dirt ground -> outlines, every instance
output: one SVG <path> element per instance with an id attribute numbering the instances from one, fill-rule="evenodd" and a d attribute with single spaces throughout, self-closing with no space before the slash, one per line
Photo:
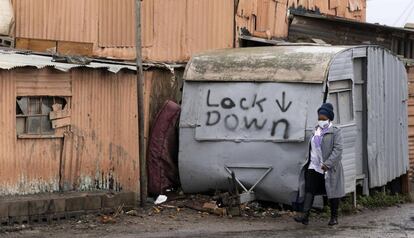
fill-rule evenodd
<path id="1" fill-rule="evenodd" d="M 148 208 L 129 211 L 129 214 L 121 214 L 113 216 L 87 215 L 75 220 L 67 220 L 52 224 L 42 224 L 17 226 L 12 229 L 8 228 L 0 229 L 0 237 L 61 237 L 65 238 L 82 237 L 205 237 L 330 237 L 414 237 L 414 203 L 387 208 L 371 210 L 365 209 L 356 214 L 339 217 L 340 225 L 333 228 L 327 226 L 328 219 L 319 215 L 315 215 L 308 226 L 295 223 L 291 218 L 296 214 L 292 212 L 269 208 L 252 208 L 238 217 L 220 216 L 198 211 L 177 202 L 164 204 L 160 206 L 149 206 Z"/>

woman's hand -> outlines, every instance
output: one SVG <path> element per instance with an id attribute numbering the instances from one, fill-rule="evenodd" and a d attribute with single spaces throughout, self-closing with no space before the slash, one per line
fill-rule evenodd
<path id="1" fill-rule="evenodd" d="M 326 165 L 322 164 L 321 168 L 325 173 L 328 169 L 328 167 Z"/>

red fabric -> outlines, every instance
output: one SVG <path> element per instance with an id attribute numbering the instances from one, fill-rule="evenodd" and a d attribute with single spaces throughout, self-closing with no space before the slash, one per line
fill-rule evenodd
<path id="1" fill-rule="evenodd" d="M 180 112 L 181 110 L 179 105 L 172 101 L 167 100 L 164 104 L 161 110 L 157 115 L 153 125 L 148 146 L 147 166 L 148 174 L 148 192 L 153 195 L 164 194 L 166 189 L 171 188 L 175 188 L 179 186 L 178 165 L 178 132 L 177 128 Z"/>

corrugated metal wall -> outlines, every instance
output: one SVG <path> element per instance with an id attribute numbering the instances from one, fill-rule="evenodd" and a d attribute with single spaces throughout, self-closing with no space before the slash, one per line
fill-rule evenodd
<path id="1" fill-rule="evenodd" d="M 13 194 L 26 194 L 44 192 L 59 191 L 59 185 L 65 190 L 83 190 L 100 189 L 123 190 L 139 192 L 138 136 L 137 122 L 136 91 L 136 79 L 135 74 L 129 71 L 124 71 L 114 74 L 102 70 L 84 69 L 74 69 L 67 73 L 62 73 L 52 69 L 42 69 L 24 68 L 9 71 L 1 70 L 0 75 L 0 129 L 2 133 L 0 140 L 0 195 Z M 28 79 L 27 75 L 31 75 L 32 81 L 38 82 L 49 81 L 53 82 L 61 81 L 62 75 L 68 76 L 71 80 L 71 127 L 67 128 L 64 137 L 36 139 L 17 139 L 15 111 L 17 86 L 16 82 L 24 81 Z M 52 95 L 56 91 L 53 87 L 39 94 L 34 86 L 33 95 Z M 31 96 L 30 90 L 26 88 L 25 95 Z"/>
<path id="2" fill-rule="evenodd" d="M 71 132 L 64 140 L 70 144 L 64 150 L 64 172 L 63 182 L 65 190 L 78 189 L 82 190 L 99 189 L 138 191 L 139 179 L 138 146 L 137 142 L 138 134 L 137 126 L 136 87 L 136 78 L 134 73 L 122 71 L 116 75 L 105 71 L 86 69 L 74 69 L 72 73 L 72 119 Z"/>
<path id="3" fill-rule="evenodd" d="M 408 80 L 408 91 L 409 95 L 408 106 L 408 134 L 409 138 L 408 140 L 409 148 L 410 170 L 410 178 L 414 180 L 414 65 L 410 66 L 407 66 Z"/>
<path id="4" fill-rule="evenodd" d="M 234 39 L 234 19 L 237 29 L 246 28 L 254 35 L 267 38 L 275 37 L 279 38 L 288 37 L 288 26 L 287 11 L 289 7 L 302 7 L 312 10 L 318 10 L 322 13 L 365 21 L 365 0 L 239 0 L 236 17 L 234 18 L 234 11 L 235 6 L 233 0 L 143 0 L 142 5 L 142 18 L 143 54 L 144 60 L 166 62 L 183 62 L 188 60 L 192 54 L 210 49 L 227 48 L 233 47 Z M 94 43 L 93 56 L 127 59 L 131 60 L 135 58 L 134 7 L 134 0 L 100 0 L 13 0 L 16 18 L 16 37 L 61 41 L 69 41 L 89 43 Z"/>
<path id="5" fill-rule="evenodd" d="M 16 83 L 19 79 L 19 75 L 29 72 L 23 68 L 14 72 L 10 71 L 0 70 L 0 113 L 1 117 L 0 124 L 0 129 L 1 133 L 0 140 L 0 194 L 21 194 L 58 191 L 59 187 L 59 168 L 60 148 L 62 142 L 60 138 L 43 140 L 45 139 L 21 139 L 17 140 L 16 133 Z M 32 70 L 30 75 L 35 76 Z"/>
<path id="6" fill-rule="evenodd" d="M 135 22 L 134 5 L 134 0 L 64 0 L 60 1 L 50 0 L 13 0 L 16 18 L 16 37 L 63 41 L 88 42 L 94 44 L 94 55 L 96 56 L 130 59 L 135 58 L 135 39 L 134 26 Z M 209 49 L 228 48 L 233 46 L 234 0 L 144 0 L 142 7 L 143 58 L 149 61 L 176 62 L 186 62 L 192 54 Z"/>
<path id="7" fill-rule="evenodd" d="M 355 148 L 355 142 L 357 138 L 357 133 L 355 121 L 347 126 L 341 126 L 343 139 L 343 157 L 342 162 L 344 171 L 345 181 L 345 192 L 348 193 L 355 191 L 356 173 Z M 341 53 L 334 57 L 329 69 L 328 80 L 331 81 L 353 79 L 352 50 L 348 50 Z"/>
<path id="8" fill-rule="evenodd" d="M 408 168 L 408 163 L 407 106 L 408 95 L 407 94 L 407 78 L 405 69 L 399 60 L 387 51 L 381 48 L 370 47 L 368 50 L 368 78 L 367 82 L 368 116 L 368 162 L 370 183 L 370 187 L 382 186 L 393 179 L 407 172 Z"/>
<path id="9" fill-rule="evenodd" d="M 309 10 L 318 11 L 324 14 L 348 18 L 360 21 L 365 21 L 366 15 L 366 0 L 279 0 L 275 1 L 271 0 L 240 0 L 237 8 L 236 21 L 236 29 L 239 30 L 245 28 L 254 36 L 269 38 L 286 38 L 288 35 L 288 19 L 287 17 L 289 8 L 297 8 L 301 7 Z"/>
<path id="10" fill-rule="evenodd" d="M 355 151 L 355 141 L 357 136 L 357 132 L 355 124 L 347 126 L 341 126 L 343 141 L 343 156 L 342 163 L 344 171 L 345 183 L 345 193 L 355 192 L 356 174 Z"/>
<path id="11" fill-rule="evenodd" d="M 15 12 L 16 28 L 16 37 L 67 41 L 84 42 L 97 42 L 98 32 L 98 12 L 99 0 L 61 0 L 57 1 L 51 0 L 13 0 L 13 4 Z"/>

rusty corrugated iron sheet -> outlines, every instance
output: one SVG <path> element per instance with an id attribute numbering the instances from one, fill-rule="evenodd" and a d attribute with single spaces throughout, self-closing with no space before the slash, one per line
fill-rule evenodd
<path id="1" fill-rule="evenodd" d="M 117 74 L 87 69 L 77 69 L 72 71 L 73 75 L 72 88 L 72 121 L 71 132 L 65 135 L 65 141 L 63 157 L 63 168 L 64 174 L 62 179 L 64 190 L 91 190 L 95 189 L 124 190 L 138 192 L 139 184 L 139 170 L 137 140 L 138 136 L 137 121 L 137 109 L 136 105 L 137 97 L 135 90 L 136 86 L 136 76 L 132 73 L 123 71 Z"/>
<path id="2" fill-rule="evenodd" d="M 27 38 L 55 40 L 81 42 L 97 42 L 98 32 L 98 10 L 99 0 L 61 0 L 57 1 L 51 0 L 14 0 L 14 4 L 16 23 L 16 37 Z"/>
<path id="3" fill-rule="evenodd" d="M 134 43 L 135 39 L 134 26 L 135 22 L 134 7 L 134 0 L 63 0 L 58 2 L 53 0 L 14 0 L 14 6 L 16 14 L 16 38 L 31 38 L 49 40 L 83 42 L 94 43 L 94 56 L 125 59 L 134 59 L 135 55 Z M 233 46 L 234 0 L 229 0 L 144 0 L 142 7 L 143 56 L 145 60 L 151 61 L 174 62 L 185 62 L 194 53 L 210 49 L 228 48 Z"/>
<path id="4" fill-rule="evenodd" d="M 116 74 L 100 69 L 77 68 L 64 73 L 50 67 L 39 69 L 28 67 L 8 70 L 0 70 L 0 112 L 1 118 L 0 129 L 2 133 L 0 140 L 0 195 L 21 194 L 74 190 L 90 190 L 139 191 L 139 180 L 137 111 L 136 79 L 134 72 L 127 70 L 122 70 Z M 16 138 L 16 96 L 23 96 L 37 95 L 38 90 L 37 85 L 46 82 L 50 85 L 60 84 L 70 78 L 70 95 L 66 95 L 71 111 L 70 117 L 71 124 L 59 130 L 63 136 L 57 136 L 53 138 Z M 45 87 L 39 95 L 54 95 L 56 91 L 54 87 Z M 25 91 L 19 91 L 22 86 Z"/>
<path id="5" fill-rule="evenodd" d="M 393 27 L 364 22 L 352 21 L 343 18 L 296 12 L 292 12 L 293 17 L 292 17 L 289 29 L 288 40 L 292 42 L 312 42 L 316 39 L 321 40 L 326 43 L 334 45 L 355 45 L 368 44 L 379 45 L 389 49 L 398 55 L 402 55 L 407 58 L 414 58 L 414 48 L 409 46 L 413 43 L 410 38 L 414 38 L 414 31 L 409 29 L 403 28 Z"/>
<path id="6" fill-rule="evenodd" d="M 101 0 L 99 4 L 98 39 L 98 47 L 135 47 L 135 25 L 133 24 L 135 21 L 135 1 L 126 0 L 122 1 L 116 0 Z M 146 4 L 142 7 L 145 8 Z M 143 13 L 146 13 L 145 9 Z"/>
<path id="7" fill-rule="evenodd" d="M 275 1 L 271 0 L 240 0 L 237 7 L 236 20 L 236 26 L 237 30 L 245 28 L 254 36 L 271 39 L 272 38 L 286 38 L 288 35 L 288 9 L 295 9 L 299 8 L 308 10 L 317 11 L 323 14 L 337 16 L 360 21 L 365 21 L 366 9 L 366 4 L 365 0 L 282 0 Z"/>
<path id="8" fill-rule="evenodd" d="M 22 74 L 27 73 L 34 76 L 33 70 L 27 71 L 27 69 L 18 69 L 14 71 L 0 70 L 0 111 L 1 119 L 0 128 L 2 136 L 0 136 L 0 195 L 11 194 L 23 194 L 58 191 L 59 173 L 59 163 L 61 139 L 50 139 L 46 140 L 40 139 L 16 139 L 16 118 L 15 114 L 16 110 L 16 73 Z"/>

